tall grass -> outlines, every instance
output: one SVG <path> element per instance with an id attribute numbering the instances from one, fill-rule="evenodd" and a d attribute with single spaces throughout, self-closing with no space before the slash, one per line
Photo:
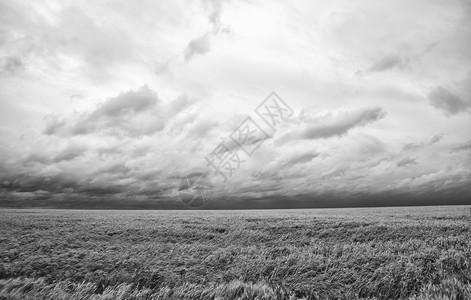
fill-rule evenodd
<path id="1" fill-rule="evenodd" d="M 464 208 L 408 208 L 404 209 L 338 210 L 265 212 L 153 212 L 79 211 L 0 211 L 0 299 L 415 299 L 471 299 L 471 217 Z"/>

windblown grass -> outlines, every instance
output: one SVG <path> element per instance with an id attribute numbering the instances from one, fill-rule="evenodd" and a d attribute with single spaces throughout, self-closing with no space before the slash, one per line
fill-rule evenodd
<path id="1" fill-rule="evenodd" d="M 471 216 L 465 207 L 431 207 L 427 208 L 406 208 L 276 211 L 190 211 L 81 211 L 59 210 L 0 210 L 0 299 L 415 299 L 471 299 Z"/>

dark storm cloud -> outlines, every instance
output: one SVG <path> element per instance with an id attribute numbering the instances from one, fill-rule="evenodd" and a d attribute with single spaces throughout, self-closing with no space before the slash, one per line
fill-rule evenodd
<path id="1" fill-rule="evenodd" d="M 130 168 L 125 165 L 125 163 L 121 162 L 117 162 L 99 169 L 97 172 L 99 174 L 107 174 L 105 173 L 114 174 L 119 174 L 126 175 L 133 170 L 130 169 Z"/>
<path id="2" fill-rule="evenodd" d="M 386 113 L 381 108 L 377 107 L 378 108 L 371 108 L 361 109 L 354 111 L 340 113 L 334 116 L 328 115 L 327 117 L 310 119 L 309 117 L 303 116 L 300 118 L 309 123 L 303 130 L 297 130 L 293 133 L 285 135 L 277 141 L 283 143 L 283 142 L 295 139 L 317 139 L 341 136 L 347 133 L 352 129 L 356 127 L 361 127 L 385 117 Z"/>
<path id="3" fill-rule="evenodd" d="M 274 195 L 256 198 L 250 197 L 243 197 L 243 198 L 231 196 L 223 199 L 213 199 L 206 208 L 211 209 L 265 209 L 269 208 L 274 209 L 311 208 L 333 208 L 356 207 L 373 207 L 437 205 L 469 205 L 469 197 L 471 190 L 469 184 L 459 184 L 455 186 L 441 190 L 430 189 L 419 193 L 408 191 L 390 191 L 378 193 L 372 192 L 357 192 L 347 193 L 343 195 L 333 190 L 319 193 L 300 193 L 292 196 Z"/>
<path id="4" fill-rule="evenodd" d="M 320 155 L 319 153 L 307 152 L 308 153 L 297 154 L 293 156 L 287 160 L 283 163 L 283 166 L 290 165 L 301 164 L 309 162 Z"/>
<path id="5" fill-rule="evenodd" d="M 70 131 L 73 135 L 90 133 L 96 131 L 111 129 L 116 129 L 131 132 L 135 130 L 139 130 L 138 126 L 133 126 L 128 122 L 138 114 L 144 111 L 156 106 L 159 101 L 156 94 L 145 86 L 136 91 L 129 91 L 121 94 L 114 98 L 109 99 L 94 111 L 89 114 L 84 116 L 71 126 Z M 156 130 L 161 130 L 163 127 L 161 120 L 156 119 L 154 124 L 149 124 Z"/>
<path id="6" fill-rule="evenodd" d="M 101 118 L 106 117 L 113 118 L 117 117 L 118 118 L 130 113 L 138 113 L 143 111 L 153 106 L 155 106 L 158 101 L 157 95 L 151 91 L 148 87 L 145 86 L 140 89 L 136 91 L 131 91 L 123 93 L 118 96 L 114 98 L 110 98 L 95 111 L 91 115 L 89 118 L 90 120 L 95 121 Z"/>
<path id="7" fill-rule="evenodd" d="M 76 144 L 74 145 L 70 145 L 65 149 L 56 155 L 54 156 L 53 161 L 55 162 L 68 161 L 80 156 L 87 150 L 87 146 L 81 145 Z"/>
<path id="8" fill-rule="evenodd" d="M 4 176 L 3 181 L 7 180 L 10 183 L 6 190 L 18 192 L 31 192 L 42 191 L 54 193 L 76 191 L 80 186 L 80 179 L 75 175 L 64 173 L 48 176 L 26 173 L 10 173 Z"/>
<path id="9" fill-rule="evenodd" d="M 34 140 L 25 139 L 31 147 L 27 147 L 18 158 L 13 156 L 0 174 L 1 194 L 44 202 L 47 197 L 51 199 L 60 194 L 64 199 L 86 198 L 104 200 L 114 197 L 122 197 L 156 199 L 169 198 L 174 188 L 174 183 L 157 178 L 168 164 L 172 166 L 172 159 L 181 160 L 177 153 L 163 151 L 155 142 L 154 137 L 147 137 L 142 135 L 161 131 L 166 124 L 172 123 L 172 128 L 180 113 L 193 104 L 184 94 L 171 101 L 165 102 L 160 100 L 155 92 L 145 86 L 136 90 L 131 90 L 110 98 L 90 110 L 68 116 L 51 115 L 45 119 L 47 125 L 42 136 L 33 136 Z M 199 120 L 191 133 L 203 136 L 218 123 Z M 169 131 L 165 133 L 173 137 L 183 133 Z M 144 156 L 147 162 L 143 163 Z M 177 120 L 185 120 L 184 117 Z"/>
<path id="10" fill-rule="evenodd" d="M 443 138 L 443 135 L 436 135 L 432 137 L 429 142 L 414 142 L 405 144 L 402 148 L 402 149 L 404 152 L 411 151 L 415 151 L 423 148 L 429 146 L 439 143 Z"/>
<path id="11" fill-rule="evenodd" d="M 402 167 L 404 166 L 417 164 L 417 162 L 415 158 L 412 158 L 406 157 L 397 162 L 397 167 Z"/>
<path id="12" fill-rule="evenodd" d="M 385 117 L 386 113 L 380 108 L 370 108 L 363 110 L 359 111 L 349 114 L 347 114 L 323 125 L 315 125 L 306 129 L 302 134 L 301 138 L 309 139 L 326 138 L 334 136 L 340 136 L 347 133 L 351 129 L 355 127 L 359 127 L 367 125 L 367 124 L 383 118 Z"/>
<path id="13" fill-rule="evenodd" d="M 190 105 L 190 101 L 183 96 L 168 104 L 161 103 L 156 93 L 146 86 L 144 86 L 137 90 L 132 90 L 121 94 L 116 97 L 110 98 L 94 110 L 77 115 L 72 118 L 61 118 L 57 116 L 51 116 L 46 118 L 47 124 L 43 132 L 48 135 L 56 134 L 61 135 L 69 135 L 73 136 L 90 134 L 100 132 L 105 132 L 112 135 L 123 135 L 136 136 L 152 134 L 162 130 L 165 126 L 166 122 L 184 109 Z"/>
<path id="14" fill-rule="evenodd" d="M 1 174 L 0 178 L 1 182 L 8 182 L 8 185 L 3 184 L 2 188 L 4 192 L 26 193 L 39 193 L 42 195 L 46 193 L 52 195 L 56 194 L 92 196 L 117 195 L 130 192 L 132 190 L 138 190 L 132 183 L 122 184 L 118 183 L 116 179 L 123 178 L 127 178 L 127 170 L 120 167 L 114 166 L 108 170 L 110 176 L 106 176 L 107 173 L 101 169 L 93 173 L 81 173 L 59 172 L 51 175 L 28 173 L 18 173 L 10 172 Z M 163 189 L 159 186 L 154 184 L 151 189 L 147 189 L 146 193 L 150 194 Z M 121 175 L 117 174 L 121 171 Z"/>
<path id="15" fill-rule="evenodd" d="M 433 137 L 432 138 L 430 142 L 430 144 L 434 144 L 439 142 L 443 139 L 443 135 L 436 135 Z"/>
<path id="16" fill-rule="evenodd" d="M 187 207 L 179 201 L 156 195 L 149 197 L 131 197 L 124 195 L 106 195 L 106 194 L 94 196 L 83 194 L 53 193 L 40 192 L 5 192 L 0 194 L 0 207 L 33 208 L 50 208 L 73 209 L 186 209 Z"/>
<path id="17" fill-rule="evenodd" d="M 50 163 L 51 160 L 46 156 L 44 154 L 38 153 L 34 153 L 28 155 L 24 158 L 21 160 L 23 164 L 27 166 L 29 165 L 38 164 L 42 164 L 44 165 Z"/>
<path id="18" fill-rule="evenodd" d="M 270 2 L 200 0 L 192 3 L 143 1 L 138 5 L 121 1 L 95 3 L 83 2 L 0 1 L 0 74 L 3 79 L 0 89 L 0 134 L 4 137 L 0 145 L 0 189 L 0 198 L 37 201 L 37 206 L 95 208 L 155 207 L 157 203 L 180 205 L 175 188 L 183 175 L 206 164 L 204 158 L 225 138 L 229 138 L 228 148 L 236 147 L 229 135 L 237 124 L 225 126 L 232 114 L 244 114 L 253 111 L 255 98 L 261 101 L 266 90 L 276 88 L 293 108 L 311 106 L 317 110 L 312 115 L 289 119 L 277 129 L 274 140 L 267 140 L 220 189 L 220 198 L 210 202 L 220 208 L 333 206 L 363 203 L 354 193 L 361 190 L 370 203 L 388 198 L 387 188 L 392 190 L 391 199 L 404 190 L 412 195 L 427 190 L 430 194 L 440 188 L 458 187 L 457 181 L 470 185 L 469 143 L 458 144 L 471 138 L 465 133 L 470 121 L 460 102 L 471 99 L 459 80 L 469 71 L 470 15 L 461 2 L 401 2 L 390 4 L 371 2 L 353 6 L 345 2 L 328 3 Z M 434 103 L 441 110 L 430 115 L 432 101 L 420 101 L 432 90 L 428 87 L 443 87 L 458 101 L 438 98 Z M 179 95 L 183 93 L 201 101 L 195 107 L 185 96 L 165 100 L 163 95 Z M 227 204 L 223 198 L 239 195 L 244 198 Z M 127 89 L 148 81 L 153 88 Z M 439 115 L 447 113 L 458 111 L 452 121 Z M 296 142 L 281 145 L 273 142 L 282 138 Z M 360 68 L 370 76 L 350 76 Z M 44 128 L 41 118 L 49 112 L 42 135 L 36 128 Z M 387 108 L 389 118 L 382 120 L 384 112 L 375 106 Z M 446 141 L 429 133 L 444 133 Z M 126 87 L 122 94 L 115 93 L 119 86 Z M 339 111 L 334 108 L 347 106 L 352 110 Z M 224 37 L 230 28 L 231 38 Z"/>
<path id="19" fill-rule="evenodd" d="M 470 101 L 462 98 L 457 95 L 449 90 L 443 87 L 436 87 L 429 95 L 429 99 L 432 106 L 448 115 L 455 115 L 469 110 L 469 108 L 471 105 Z"/>

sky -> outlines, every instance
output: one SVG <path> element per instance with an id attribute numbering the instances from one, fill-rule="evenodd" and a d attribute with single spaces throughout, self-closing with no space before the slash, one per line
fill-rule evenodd
<path id="1" fill-rule="evenodd" d="M 0 206 L 19 207 L 180 209 L 187 207 L 180 201 L 179 188 L 189 174 L 204 174 L 212 185 L 212 197 L 206 208 L 280 208 L 444 204 L 471 203 L 471 19 L 471 0 L 373 1 L 238 1 L 234 0 L 166 1 L 0 1 Z M 274 103 L 283 106 L 275 127 L 266 120 L 267 115 L 259 112 Z M 253 126 L 261 134 L 249 144 L 237 144 L 241 131 Z M 230 171 L 213 163 L 215 155 L 239 159 Z"/>

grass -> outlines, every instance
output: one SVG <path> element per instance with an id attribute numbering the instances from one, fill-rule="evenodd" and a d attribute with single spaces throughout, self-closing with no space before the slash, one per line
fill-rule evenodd
<path id="1" fill-rule="evenodd" d="M 270 211 L 89 211 L 67 210 L 0 210 L 0 299 L 415 299 L 471 299 L 471 215 L 469 207 L 425 207 L 409 208 Z"/>

